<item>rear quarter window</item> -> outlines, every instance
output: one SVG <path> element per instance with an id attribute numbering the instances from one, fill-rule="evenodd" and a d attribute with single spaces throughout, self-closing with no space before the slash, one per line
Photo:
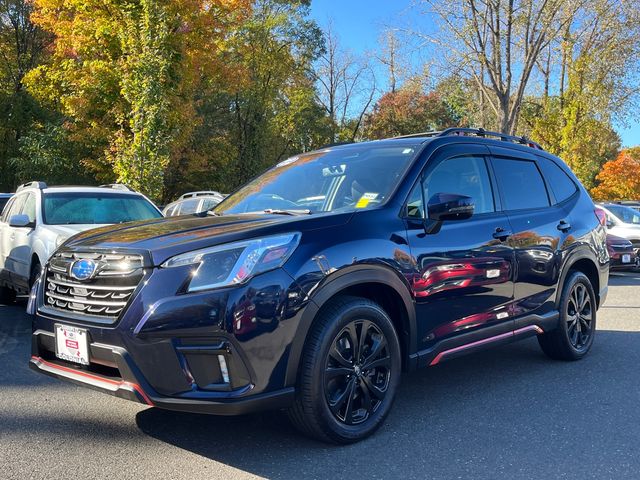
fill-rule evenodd
<path id="1" fill-rule="evenodd" d="M 493 157 L 493 164 L 496 177 L 502 196 L 504 210 L 517 210 L 546 207 L 550 205 L 549 199 L 545 184 L 535 161 Z"/>
<path id="2" fill-rule="evenodd" d="M 577 186 L 565 171 L 553 161 L 543 157 L 539 157 L 539 162 L 542 172 L 550 187 L 555 197 L 556 203 L 560 203 L 571 197 L 577 190 Z"/>

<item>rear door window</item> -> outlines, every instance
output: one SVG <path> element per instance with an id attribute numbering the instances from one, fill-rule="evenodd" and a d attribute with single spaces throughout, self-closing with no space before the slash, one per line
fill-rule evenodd
<path id="1" fill-rule="evenodd" d="M 493 165 L 496 177 L 502 196 L 504 210 L 519 210 L 537 208 L 541 208 L 549 206 L 550 202 L 546 187 L 540 172 L 535 162 L 528 160 L 523 160 L 499 157 L 493 157 Z"/>
<path id="2" fill-rule="evenodd" d="M 186 200 L 180 204 L 179 215 L 194 214 L 197 210 L 201 199 L 192 199 Z"/>
<path id="3" fill-rule="evenodd" d="M 8 209 L 6 217 L 7 224 L 12 216 L 20 214 L 23 206 L 25 202 L 27 195 L 23 194 L 15 197 L 15 199 Z"/>
<path id="4" fill-rule="evenodd" d="M 560 203 L 569 198 L 577 191 L 577 186 L 567 173 L 553 161 L 540 156 L 538 162 L 547 181 L 555 197 L 556 203 Z"/>

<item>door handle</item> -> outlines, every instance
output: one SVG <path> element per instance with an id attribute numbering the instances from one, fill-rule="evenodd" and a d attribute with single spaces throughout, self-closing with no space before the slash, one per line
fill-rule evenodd
<path id="1" fill-rule="evenodd" d="M 513 234 L 510 230 L 502 228 L 503 227 L 497 227 L 494 232 L 492 236 L 496 239 L 499 239 L 500 241 L 504 241 Z"/>
<path id="2" fill-rule="evenodd" d="M 563 232 L 566 232 L 570 230 L 571 228 L 571 224 L 564 220 L 561 220 L 557 226 L 557 229 Z"/>

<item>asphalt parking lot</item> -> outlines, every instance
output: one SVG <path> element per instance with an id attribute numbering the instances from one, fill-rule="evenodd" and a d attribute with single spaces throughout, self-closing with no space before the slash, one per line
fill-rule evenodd
<path id="1" fill-rule="evenodd" d="M 142 406 L 41 376 L 28 370 L 30 324 L 23 305 L 0 307 L 0 479 L 53 478 L 168 478 L 175 479 L 258 478 L 535 478 L 639 478 L 640 467 L 640 274 L 612 275 L 609 297 L 598 316 L 598 333 L 592 353 L 583 361 L 572 363 L 553 362 L 544 357 L 533 339 L 444 363 L 436 367 L 405 375 L 396 404 L 383 429 L 370 439 L 349 447 L 333 447 L 307 440 L 296 433 L 281 412 L 231 418 L 180 414 Z"/>

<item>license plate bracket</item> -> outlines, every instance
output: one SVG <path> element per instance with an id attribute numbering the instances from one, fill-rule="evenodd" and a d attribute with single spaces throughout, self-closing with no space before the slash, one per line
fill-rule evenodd
<path id="1" fill-rule="evenodd" d="M 86 329 L 59 324 L 55 324 L 55 353 L 57 358 L 67 361 L 83 365 L 89 365 L 89 360 L 88 335 Z"/>
<path id="2" fill-rule="evenodd" d="M 622 263 L 631 263 L 631 255 L 629 254 L 623 254 L 622 257 Z"/>

